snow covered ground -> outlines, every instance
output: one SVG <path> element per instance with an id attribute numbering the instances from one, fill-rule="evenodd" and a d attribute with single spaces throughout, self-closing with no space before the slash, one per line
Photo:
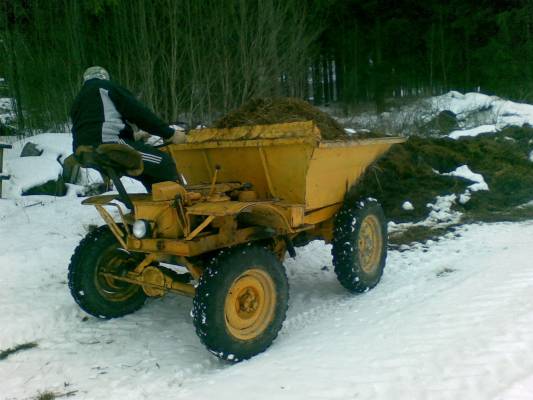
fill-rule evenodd
<path id="1" fill-rule="evenodd" d="M 72 152 L 72 135 L 68 133 L 45 133 L 12 142 L 13 149 L 5 150 L 4 157 L 4 174 L 11 175 L 11 179 L 3 183 L 3 198 L 19 199 L 23 192 L 37 185 L 43 184 L 49 180 L 56 180 L 62 172 L 62 165 L 64 161 Z M 68 196 L 74 196 L 81 191 L 83 185 L 102 181 L 99 173 L 94 170 L 82 168 L 79 185 L 68 184 Z M 24 146 L 29 142 L 35 144 L 38 149 L 43 151 L 41 156 L 19 157 Z M 123 178 L 125 186 L 129 189 L 139 191 L 144 191 L 143 186 L 133 179 Z"/>
<path id="2" fill-rule="evenodd" d="M 289 313 L 278 339 L 265 353 L 233 366 L 216 359 L 201 344 L 194 331 L 190 315 L 192 300 L 175 296 L 149 300 L 141 311 L 120 319 L 104 321 L 85 315 L 70 296 L 66 280 L 70 256 L 90 225 L 103 223 L 94 208 L 81 205 L 74 185 L 66 197 L 20 196 L 25 188 L 57 176 L 59 162 L 71 151 L 69 134 L 47 134 L 31 138 L 44 152 L 41 157 L 18 159 L 24 140 L 5 153 L 5 167 L 13 178 L 5 184 L 4 199 L 0 199 L 0 350 L 35 341 L 38 346 L 0 359 L 0 400 L 31 399 L 44 391 L 81 399 L 233 399 L 240 396 L 252 399 L 343 399 L 401 400 L 422 399 L 515 400 L 533 399 L 533 236 L 533 222 L 465 225 L 437 240 L 390 250 L 383 279 L 375 289 L 357 297 L 346 292 L 335 279 L 329 246 L 317 241 L 297 250 L 297 258 L 285 261 L 291 287 Z M 431 225 L 459 221 L 460 213 L 449 210 L 457 195 L 436 198 L 429 218 L 422 224 Z M 502 99 L 452 94 L 458 117 L 475 108 L 488 119 L 487 107 Z M 465 165 L 451 173 L 473 181 L 464 196 L 475 190 L 491 190 L 482 177 Z M 508 109 L 518 110 L 513 117 L 517 124 L 528 116 L 533 106 L 509 104 Z M 475 128 L 472 115 L 461 120 L 465 129 Z M 480 124 L 499 126 L 497 121 L 478 120 Z M 85 171 L 87 181 L 99 179 L 89 171 Z M 141 186 L 127 181 L 129 191 Z M 407 207 L 409 199 L 399 199 Z"/>
<path id="3" fill-rule="evenodd" d="M 194 332 L 190 316 L 191 299 L 171 296 L 150 301 L 140 312 L 121 319 L 102 321 L 85 315 L 71 299 L 66 282 L 67 268 L 71 253 L 86 231 L 85 225 L 100 222 L 93 207 L 81 206 L 77 198 L 31 199 L 17 202 L 0 200 L 0 350 L 35 340 L 39 347 L 12 355 L 0 362 L 0 399 L 28 399 L 40 392 L 51 391 L 59 394 L 75 391 L 75 399 L 229 399 L 243 393 L 251 399 L 533 399 L 533 258 L 533 222 L 474 225 L 466 226 L 436 242 L 414 246 L 403 252 L 390 251 L 382 282 L 373 291 L 357 296 L 348 294 L 335 280 L 328 246 L 316 241 L 299 250 L 297 258 L 286 262 L 291 288 L 289 315 L 280 336 L 267 352 L 234 366 L 221 362 L 204 349 Z"/>
<path id="4" fill-rule="evenodd" d="M 448 136 L 455 139 L 465 136 L 476 136 L 483 133 L 492 133 L 497 132 L 508 126 L 522 126 L 526 124 L 533 126 L 533 105 L 513 102 L 494 96 L 490 96 L 480 93 L 469 93 L 463 94 L 456 91 L 452 91 L 443 95 L 417 101 L 412 104 L 377 115 L 373 113 L 362 113 L 349 118 L 341 118 L 342 123 L 359 128 L 354 130 L 349 128 L 352 132 L 365 130 L 360 128 L 371 128 L 391 134 L 410 133 L 417 128 L 423 131 L 427 130 L 427 124 L 441 112 L 450 111 L 455 114 L 460 129 L 451 132 Z"/>

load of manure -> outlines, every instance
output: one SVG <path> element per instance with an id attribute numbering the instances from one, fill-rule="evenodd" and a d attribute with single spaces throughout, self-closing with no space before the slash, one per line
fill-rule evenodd
<path id="1" fill-rule="evenodd" d="M 213 123 L 213 128 L 231 128 L 241 126 L 275 124 L 313 120 L 320 130 L 322 138 L 328 140 L 343 140 L 350 139 L 341 125 L 330 116 L 302 99 L 287 97 L 268 97 L 262 98 L 254 99 L 246 103 L 239 108 L 227 114 Z"/>

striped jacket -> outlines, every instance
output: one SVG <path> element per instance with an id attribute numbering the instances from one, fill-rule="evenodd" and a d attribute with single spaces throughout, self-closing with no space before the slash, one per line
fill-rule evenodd
<path id="1" fill-rule="evenodd" d="M 127 123 L 132 123 L 148 133 L 165 138 L 170 138 L 175 131 L 136 99 L 130 91 L 111 81 L 98 79 L 87 80 L 72 104 L 71 115 L 74 151 L 81 145 L 88 145 L 95 146 L 102 143 L 119 143 L 120 139 L 133 140 L 133 128 Z"/>

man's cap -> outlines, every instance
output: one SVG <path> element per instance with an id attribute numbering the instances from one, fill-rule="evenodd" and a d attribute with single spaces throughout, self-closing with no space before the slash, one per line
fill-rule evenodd
<path id="1" fill-rule="evenodd" d="M 91 79 L 98 79 L 109 80 L 110 78 L 108 71 L 102 67 L 98 66 L 93 66 L 86 69 L 83 75 L 83 81 L 85 82 Z"/>

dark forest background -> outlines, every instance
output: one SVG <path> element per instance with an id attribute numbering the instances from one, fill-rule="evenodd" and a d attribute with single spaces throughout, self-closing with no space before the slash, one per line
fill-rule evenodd
<path id="1" fill-rule="evenodd" d="M 379 113 L 396 100 L 443 93 L 451 89 L 462 91 L 480 91 L 522 101 L 533 101 L 533 0 L 502 1 L 468 0 L 434 1 L 322 0 L 0 0 L 0 76 L 5 78 L 4 91 L 16 99 L 18 128 L 25 131 L 60 128 L 67 121 L 70 104 L 81 84 L 81 74 L 86 67 L 96 64 L 107 68 L 115 80 L 129 88 L 167 121 L 182 119 L 207 122 L 254 97 L 283 95 L 301 97 L 319 105 L 328 105 L 347 112 L 360 104 L 373 104 Z"/>

